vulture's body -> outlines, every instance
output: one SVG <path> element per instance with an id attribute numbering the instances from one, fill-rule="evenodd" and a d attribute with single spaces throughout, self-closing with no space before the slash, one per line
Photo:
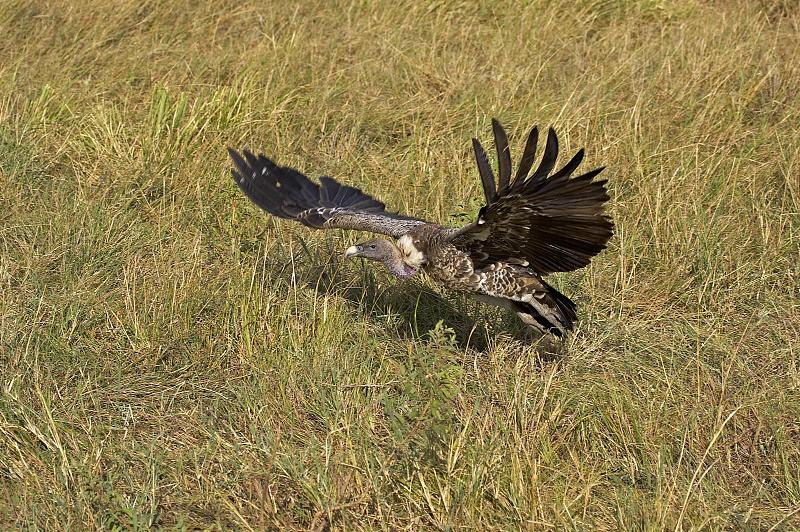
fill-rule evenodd
<path id="1" fill-rule="evenodd" d="M 358 256 L 381 262 L 398 278 L 408 279 L 423 271 L 442 286 L 472 294 L 483 301 L 513 310 L 528 326 L 562 337 L 573 328 L 576 317 L 574 302 L 541 279 L 543 275 L 560 271 L 571 271 L 587 265 L 592 257 L 604 248 L 613 231 L 613 225 L 602 209 L 608 198 L 604 180 L 593 181 L 602 168 L 572 178 L 583 157 L 582 149 L 561 169 L 554 172 L 558 146 L 555 132 L 549 130 L 543 157 L 537 169 L 529 176 L 534 161 L 538 136 L 537 128 L 531 129 L 516 176 L 511 180 L 511 160 L 506 134 L 498 122 L 492 121 L 499 162 L 498 179 L 494 177 L 485 152 L 478 141 L 472 140 L 486 201 L 475 222 L 460 228 L 451 228 L 410 217 L 386 212 L 384 204 L 356 189 L 324 176 L 318 185 L 296 170 L 279 166 L 266 157 L 228 150 L 237 168 L 233 173 L 234 180 L 248 197 L 261 208 L 278 217 L 296 220 L 314 229 L 337 228 L 364 230 L 387 235 L 397 240 L 376 239 L 348 248 L 345 257 Z"/>

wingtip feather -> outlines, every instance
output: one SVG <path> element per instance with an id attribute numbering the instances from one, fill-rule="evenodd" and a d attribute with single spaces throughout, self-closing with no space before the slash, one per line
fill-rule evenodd
<path id="1" fill-rule="evenodd" d="M 487 154 L 477 138 L 473 138 L 472 141 L 476 160 L 487 204 L 490 204 L 494 199 L 496 195 L 495 179 L 489 163 Z"/>
<path id="2" fill-rule="evenodd" d="M 496 118 L 492 118 L 492 125 L 498 159 L 498 180 L 496 190 L 501 193 L 507 189 L 509 185 L 511 174 L 511 157 L 507 134 L 501 124 Z"/>

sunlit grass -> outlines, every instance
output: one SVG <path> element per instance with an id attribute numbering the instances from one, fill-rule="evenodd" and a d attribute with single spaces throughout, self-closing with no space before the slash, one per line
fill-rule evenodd
<path id="1" fill-rule="evenodd" d="M 398 529 L 790 529 L 800 526 L 800 119 L 800 12 L 792 2 L 609 1 L 501 3 L 343 3 L 113 2 L 12 0 L 0 11 L 0 206 L 0 479 L 3 527 L 73 528 Z M 359 235 L 316 231 L 266 217 L 232 186 L 225 147 L 252 148 L 309 173 L 334 175 L 385 200 L 389 207 L 455 226 L 475 215 L 482 195 L 470 151 L 470 136 L 489 141 L 492 115 L 507 126 L 516 155 L 531 124 L 558 129 L 564 157 L 586 146 L 586 167 L 606 165 L 617 235 L 588 269 L 551 278 L 580 304 L 577 331 L 562 345 L 524 334 L 516 318 L 419 281 L 402 286 L 365 264 L 341 264 L 338 256 Z"/>

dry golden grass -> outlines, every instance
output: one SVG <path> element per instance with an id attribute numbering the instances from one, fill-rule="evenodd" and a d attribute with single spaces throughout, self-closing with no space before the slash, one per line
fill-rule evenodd
<path id="1" fill-rule="evenodd" d="M 800 7 L 793 1 L 585 0 L 578 2 L 347 2 L 224 2 L 220 0 L 8 0 L 0 6 L 0 402 L 0 522 L 3 528 L 455 529 L 790 529 L 800 527 L 800 37 Z M 524 337 L 514 318 L 419 282 L 402 287 L 370 267 L 338 264 L 337 254 L 360 235 L 317 232 L 267 218 L 232 186 L 225 146 L 251 147 L 310 173 L 335 175 L 383 198 L 392 207 L 454 225 L 475 213 L 482 197 L 468 138 L 489 139 L 489 117 L 497 115 L 510 131 L 515 154 L 531 124 L 557 127 L 565 153 L 588 147 L 587 165 L 607 165 L 617 232 L 609 247 L 586 270 L 553 279 L 581 305 L 578 331 L 562 346 Z"/>

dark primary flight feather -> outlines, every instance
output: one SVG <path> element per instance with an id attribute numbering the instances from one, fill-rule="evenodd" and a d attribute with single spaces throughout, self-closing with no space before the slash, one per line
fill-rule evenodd
<path id="1" fill-rule="evenodd" d="M 274 216 L 295 220 L 315 229 L 338 228 L 363 230 L 398 237 L 414 227 L 427 222 L 402 215 L 386 212 L 384 204 L 354 187 L 344 185 L 327 176 L 320 177 L 320 183 L 316 184 L 296 169 L 277 165 L 262 154 L 257 156 L 246 150 L 241 154 L 229 147 L 228 152 L 236 167 L 232 172 L 234 180 L 241 190 L 257 205 Z"/>
<path id="2" fill-rule="evenodd" d="M 498 183 L 496 189 L 498 191 L 504 191 L 509 185 L 511 174 L 511 164 L 512 164 L 509 144 L 506 132 L 498 121 L 493 118 L 492 123 L 493 131 L 498 159 Z"/>
<path id="3" fill-rule="evenodd" d="M 526 260 L 531 269 L 541 275 L 562 271 L 571 271 L 587 265 L 592 257 L 605 247 L 613 232 L 613 224 L 604 213 L 604 204 L 609 198 L 605 186 L 606 180 L 592 181 L 604 168 L 595 169 L 577 177 L 571 177 L 584 156 L 582 149 L 560 170 L 551 174 L 555 166 L 558 152 L 557 136 L 553 130 L 549 130 L 542 160 L 532 176 L 527 176 L 534 162 L 538 133 L 535 127 L 530 134 L 514 181 L 509 184 L 500 182 L 498 187 L 484 184 L 491 175 L 491 169 L 484 171 L 479 168 L 485 192 L 496 190 L 481 210 L 477 221 L 460 230 L 452 241 L 457 247 L 469 251 L 477 268 L 510 258 Z M 501 128 L 497 123 L 495 136 L 502 145 L 507 145 Z M 503 162 L 505 155 L 501 155 L 500 170 L 506 172 L 507 162 Z M 479 142 L 475 141 L 476 154 L 484 152 Z"/>
<path id="4" fill-rule="evenodd" d="M 490 203 L 496 195 L 495 178 L 490 165 L 487 154 L 477 138 L 473 138 L 472 141 L 477 165 L 487 203 Z"/>

